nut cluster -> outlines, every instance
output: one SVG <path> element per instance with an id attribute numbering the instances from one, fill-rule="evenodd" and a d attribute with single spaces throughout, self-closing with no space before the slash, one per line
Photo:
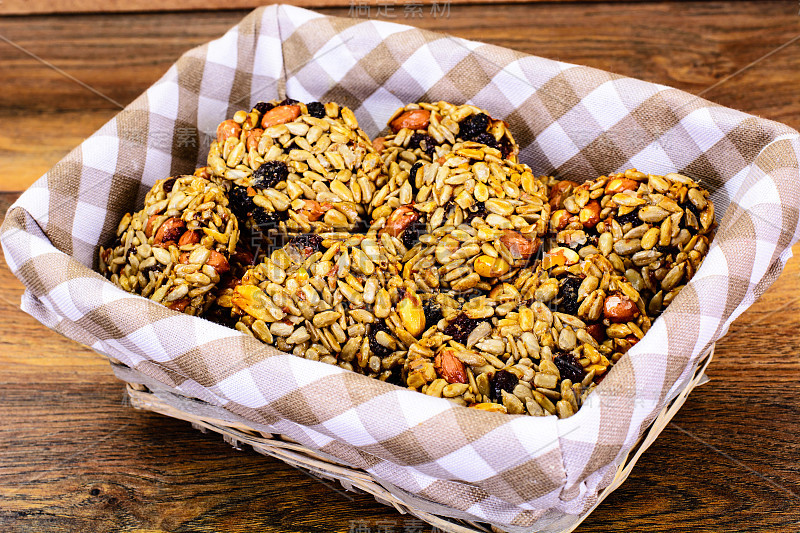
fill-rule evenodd
<path id="1" fill-rule="evenodd" d="M 504 121 L 491 118 L 488 112 L 471 105 L 456 105 L 441 101 L 436 103 L 421 102 L 409 104 L 397 110 L 388 121 L 390 133 L 383 137 L 376 138 L 373 144 L 380 153 L 387 169 L 391 175 L 402 169 L 406 170 L 416 162 L 431 162 L 453 151 L 453 146 L 458 142 L 473 141 L 493 148 L 501 152 L 503 158 L 512 162 L 517 162 L 518 147 Z"/>
<path id="2" fill-rule="evenodd" d="M 335 103 L 312 103 L 307 105 L 293 100 L 278 102 L 260 102 L 250 112 L 240 111 L 218 126 L 216 140 L 211 144 L 208 160 L 210 170 L 230 192 L 234 209 L 250 228 L 257 227 L 282 233 L 306 233 L 355 228 L 377 188 L 383 185 L 385 178 L 381 160 L 368 137 L 360 128 L 352 111 Z"/>
<path id="3" fill-rule="evenodd" d="M 707 253 L 716 225 L 708 191 L 681 174 L 652 175 L 630 170 L 579 183 L 538 176 L 516 158 L 519 150 L 505 124 L 472 105 L 413 103 L 398 110 L 388 121 L 389 134 L 372 142 L 360 128 L 351 110 L 333 103 L 287 101 L 260 103 L 220 124 L 205 166 L 191 175 L 160 180 L 146 196 L 144 209 L 122 218 L 114 244 L 100 250 L 100 269 L 113 283 L 178 310 L 225 324 L 293 355 L 334 365 L 476 409 L 514 414 L 571 416 L 626 351 L 644 337 L 652 322 L 696 272 Z"/>
<path id="4" fill-rule="evenodd" d="M 238 220 L 228 208 L 228 201 L 223 188 L 208 179 L 203 169 L 198 169 L 197 175 L 176 177 L 158 181 L 146 196 L 144 209 L 124 216 L 117 229 L 115 242 L 108 248 L 100 247 L 99 268 L 111 281 L 127 291 L 137 293 L 176 310 L 195 315 L 205 312 L 214 301 L 213 290 L 230 268 L 229 259 L 236 248 L 239 238 Z"/>
<path id="5" fill-rule="evenodd" d="M 598 253 L 581 260 L 575 255 L 564 261 L 560 249 L 555 249 L 538 264 L 523 270 L 512 284 L 497 285 L 489 294 L 473 297 L 422 336 L 418 343 L 410 348 L 405 367 L 408 385 L 430 395 L 443 396 L 476 408 L 518 414 L 571 416 L 615 362 L 646 333 L 650 326 L 641 296 L 606 258 Z"/>
<path id="6" fill-rule="evenodd" d="M 514 277 L 535 255 L 547 230 L 550 211 L 546 183 L 541 179 L 536 178 L 527 166 L 502 159 L 499 150 L 473 142 L 454 144 L 452 152 L 442 156 L 435 162 L 415 163 L 410 172 L 401 171 L 391 175 L 387 184 L 377 192 L 370 205 L 373 220 L 370 229 L 400 238 L 414 253 L 405 267 L 411 277 L 427 292 L 435 290 L 453 290 L 459 292 L 474 290 L 490 291 L 495 284 Z"/>
<path id="7" fill-rule="evenodd" d="M 648 312 L 651 317 L 657 317 L 692 277 L 707 253 L 716 226 L 713 203 L 709 199 L 709 193 L 688 177 L 675 173 L 660 176 L 630 170 L 579 184 L 564 182 L 551 189 L 551 205 L 554 209 L 550 223 L 558 244 L 577 252 L 582 257 L 599 252 L 612 263 L 646 299 Z"/>
<path id="8" fill-rule="evenodd" d="M 422 332 L 425 323 L 419 296 L 415 296 L 413 283 L 405 282 L 401 277 L 403 246 L 395 237 L 383 236 L 377 240 L 366 235 L 321 234 L 296 237 L 283 247 L 275 250 L 261 262 L 247 270 L 237 285 L 218 300 L 218 305 L 230 308 L 233 317 L 239 317 L 234 327 L 282 350 L 299 356 L 332 364 L 384 380 L 400 383 L 402 365 L 409 347 Z"/>

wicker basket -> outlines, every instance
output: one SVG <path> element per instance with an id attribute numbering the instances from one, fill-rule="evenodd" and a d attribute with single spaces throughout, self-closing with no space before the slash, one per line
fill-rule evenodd
<path id="1" fill-rule="evenodd" d="M 223 439 L 236 449 L 246 445 L 261 454 L 270 456 L 322 478 L 338 481 L 346 490 L 371 494 L 380 503 L 394 508 L 402 514 L 408 513 L 447 533 L 490 533 L 504 530 L 490 524 L 438 515 L 416 507 L 418 499 L 394 486 L 387 486 L 363 470 L 336 461 L 285 436 L 264 432 L 245 419 L 233 416 L 229 412 L 196 399 L 187 397 L 124 365 L 113 357 L 107 356 L 117 377 L 127 382 L 126 390 L 131 406 L 189 422 L 201 432 L 213 431 L 222 435 Z M 636 463 L 676 414 L 694 388 L 709 381 L 704 372 L 713 358 L 713 346 L 699 362 L 693 376 L 672 400 L 667 403 L 618 467 L 612 483 L 600 492 L 596 504 L 580 516 L 563 516 L 555 526 L 559 529 L 548 529 L 554 533 L 571 533 L 595 510 L 597 506 L 626 480 Z"/>
<path id="2" fill-rule="evenodd" d="M 34 184 L 9 210 L 0 235 L 9 267 L 26 285 L 22 308 L 47 326 L 112 358 L 114 372 L 127 383 L 134 406 L 183 419 L 320 475 L 329 476 L 448 531 L 569 532 L 628 476 L 633 466 L 701 380 L 715 343 L 732 323 L 780 274 L 800 233 L 797 227 L 800 135 L 786 126 L 720 107 L 677 90 L 390 23 L 339 19 L 287 6 L 270 6 L 255 11 L 220 39 L 188 52 L 149 90 Z M 637 166 L 658 174 L 678 170 L 702 179 L 711 190 L 721 227 L 704 264 L 644 337 L 616 365 L 573 417 L 507 417 L 460 406 L 324 364 L 280 353 L 250 337 L 120 290 L 96 273 L 98 247 L 111 241 L 122 214 L 141 203 L 148 188 L 168 174 L 190 173 L 205 161 L 208 138 L 188 146 L 183 134 L 189 126 L 208 133 L 239 108 L 288 95 L 302 100 L 335 100 L 352 108 L 364 130 L 375 137 L 399 103 L 426 100 L 468 101 L 507 120 L 521 147 L 519 158 L 540 173 L 578 181 Z M 425 441 L 432 435 L 448 434 L 447 443 Z M 302 400 L 280 404 L 289 394 Z"/>

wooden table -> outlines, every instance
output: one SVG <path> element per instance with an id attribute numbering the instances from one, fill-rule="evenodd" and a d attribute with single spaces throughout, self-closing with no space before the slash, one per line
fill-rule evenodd
<path id="1" fill-rule="evenodd" d="M 4 267 L 0 271 L 0 531 L 140 531 L 223 532 L 358 531 L 362 533 L 430 531 L 428 527 L 360 495 L 349 494 L 279 462 L 245 451 L 236 451 L 213 435 L 202 435 L 183 422 L 131 409 L 104 359 L 43 327 L 18 309 L 22 286 Z M 635 531 L 800 531 L 800 335 L 800 261 L 794 259 L 774 286 L 735 323 L 717 349 L 708 384 L 696 390 L 624 484 L 578 530 L 582 532 Z M 800 128 L 800 26 L 797 2 L 561 2 L 522 4 L 451 5 L 449 16 L 415 18 L 413 24 L 556 59 L 580 63 L 683 89 L 723 104 Z M 167 13 L 23 16 L 0 18 L 0 128 L 0 198 L 5 208 L 35 179 L 112 116 L 159 77 L 183 51 L 220 35 L 247 11 Z M 34 11 L 51 2 L 10 3 Z M 349 15 L 346 7 L 320 9 L 326 14 Z M 401 2 L 395 4 L 394 21 L 405 22 Z M 148 8 L 148 2 L 136 0 L 128 8 Z M 93 2 L 75 1 L 70 6 L 83 9 Z M 125 3 L 114 2 L 108 10 L 126 9 Z"/>

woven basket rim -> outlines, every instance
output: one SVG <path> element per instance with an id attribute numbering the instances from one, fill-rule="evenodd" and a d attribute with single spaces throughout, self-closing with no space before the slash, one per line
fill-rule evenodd
<path id="1" fill-rule="evenodd" d="M 346 490 L 357 489 L 370 494 L 381 504 L 394 508 L 402 514 L 408 513 L 447 533 L 481 533 L 506 532 L 502 525 L 452 518 L 444 514 L 436 514 L 415 507 L 407 501 L 407 493 L 393 486 L 387 488 L 385 484 L 364 470 L 343 464 L 335 459 L 321 455 L 318 451 L 303 445 L 284 435 L 271 434 L 268 438 L 264 432 L 244 424 L 196 415 L 182 410 L 169 401 L 169 396 L 162 393 L 157 396 L 140 383 L 127 381 L 118 375 L 125 384 L 131 407 L 186 421 L 201 432 L 213 431 L 223 436 L 224 440 L 238 450 L 241 444 L 248 445 L 261 454 L 270 456 L 298 468 L 339 481 Z M 685 385 L 662 409 L 642 434 L 637 442 L 625 455 L 616 467 L 612 482 L 598 493 L 597 502 L 579 516 L 567 515 L 567 526 L 551 533 L 571 533 L 615 490 L 624 483 L 643 454 L 657 438 L 681 407 L 692 391 L 707 380 L 705 372 L 713 357 L 714 345 L 697 362 L 691 378 Z M 112 367 L 124 367 L 134 374 L 140 374 L 109 355 L 100 353 L 110 360 Z M 539 530 L 534 528 L 526 531 L 534 533 Z M 206 403 L 192 397 L 192 401 Z"/>
<path id="2" fill-rule="evenodd" d="M 29 309 L 34 309 L 34 305 L 39 305 L 35 309 L 40 312 L 40 316 L 42 316 L 53 319 L 49 325 L 52 327 L 65 327 L 60 331 L 65 334 L 69 334 L 77 330 L 81 327 L 70 322 L 70 317 L 60 314 L 56 311 L 54 311 L 52 306 L 48 307 L 50 300 L 50 296 L 46 291 L 42 291 L 40 287 L 33 284 L 28 284 L 28 293 L 26 293 L 31 300 Z M 27 204 L 20 203 L 10 214 L 11 216 L 6 218 L 6 223 L 15 224 L 31 232 L 27 237 L 38 238 L 40 234 L 35 232 L 41 229 L 38 225 L 39 220 L 34 215 L 34 213 L 41 213 L 30 208 L 30 201 L 37 198 L 32 194 L 25 197 L 25 201 L 29 203 Z M 293 14 L 292 16 L 305 13 L 310 13 L 309 11 L 297 8 L 284 6 L 261 7 L 249 16 L 251 17 L 266 16 L 271 16 L 275 15 L 277 17 L 283 14 L 284 10 L 290 10 Z M 588 406 L 584 406 L 585 408 L 581 409 L 571 419 L 559 420 L 554 423 L 557 427 L 569 427 L 565 424 L 580 424 L 588 417 L 596 414 L 596 411 L 591 411 Z M 684 379 L 688 378 L 692 371 L 698 363 L 699 357 L 694 358 L 696 359 L 690 361 L 683 369 L 681 374 L 677 376 L 672 380 L 674 374 L 670 375 L 669 378 L 672 382 L 668 383 L 669 387 L 673 387 L 673 390 L 679 388 Z M 159 321 L 166 317 L 177 320 L 179 313 L 164 309 L 154 310 L 151 308 L 159 304 L 154 304 L 146 309 L 153 314 L 149 316 L 155 317 L 154 321 Z M 245 337 L 242 341 L 245 346 L 244 351 L 248 354 L 256 354 L 259 349 L 265 349 L 265 347 L 256 345 L 259 342 Z M 653 404 L 653 413 L 648 412 L 647 414 L 648 418 L 641 417 L 631 423 L 635 423 L 643 432 L 645 423 L 651 421 L 651 416 L 655 418 L 656 414 L 655 409 L 659 407 L 660 404 Z M 110 291 L 112 289 L 120 293 L 120 297 L 124 296 L 130 299 L 131 295 L 120 290 L 115 287 L 108 281 L 102 278 L 95 273 L 95 278 L 99 278 L 102 282 L 104 292 L 107 287 Z M 777 135 L 774 127 L 769 133 L 765 139 L 763 150 L 766 150 L 767 148 L 780 141 L 772 135 Z M 132 308 L 135 306 L 130 306 L 131 308 L 126 310 L 127 314 L 121 315 L 123 319 L 126 318 L 132 318 L 134 312 L 143 309 L 146 299 L 137 296 L 141 301 L 136 303 L 139 309 L 135 310 Z M 159 362 L 151 359 L 147 362 L 153 366 L 153 373 L 156 373 L 159 369 L 164 371 L 164 375 L 168 375 L 169 368 L 165 365 L 160 364 Z M 630 358 L 638 353 L 644 351 L 645 342 L 640 343 L 629 352 L 627 359 L 620 360 L 624 362 L 629 362 Z M 537 421 L 530 417 L 526 417 L 526 420 L 521 423 L 525 424 L 528 428 L 541 427 L 541 422 L 537 427 Z M 499 415 L 491 413 L 477 413 L 474 409 L 471 415 L 476 415 L 471 419 L 477 422 L 482 420 L 477 416 L 483 414 L 499 419 Z M 624 454 L 634 437 L 632 433 L 631 436 L 625 441 L 625 445 L 620 449 L 619 454 Z M 63 269 L 65 270 L 79 266 L 85 267 L 86 266 L 73 258 L 70 258 L 73 262 Z M 36 184 L 33 188 L 46 188 L 49 175 Z M 367 383 L 367 379 L 376 384 L 375 380 L 371 380 L 365 376 L 361 376 L 354 374 L 354 379 L 358 379 L 359 383 Z M 656 327 L 660 324 L 664 323 L 664 318 L 670 315 L 671 311 L 669 308 L 660 319 L 655 322 L 654 327 Z M 184 315 L 182 324 L 186 323 L 201 324 L 195 321 L 195 317 L 187 317 Z M 598 388 L 595 394 L 605 389 L 611 380 L 606 379 Z M 755 165 L 754 161 L 749 161 L 747 169 L 752 169 Z M 194 326 L 199 328 L 202 327 L 208 329 L 208 321 L 198 326 Z M 236 335 L 238 338 L 246 336 L 240 333 L 232 332 L 231 335 Z M 299 360 L 305 363 L 315 365 L 315 362 L 301 359 Z M 7 235 L 4 231 L 3 238 L 4 236 L 4 247 L 9 243 L 6 240 Z M 768 120 L 757 123 L 766 128 Z M 663 402 L 666 403 L 668 399 L 667 395 L 663 395 L 658 398 L 663 397 Z M 286 419 L 296 424 L 296 420 L 287 416 Z M 386 387 L 391 387 L 393 391 L 398 388 L 392 385 L 386 384 Z M 202 390 L 197 394 L 204 393 L 212 394 L 211 392 Z M 436 401 L 444 403 L 447 401 L 443 399 L 436 399 Z M 558 451 L 560 454 L 562 450 L 560 441 L 558 445 L 559 447 Z M 659 390 L 657 389 L 647 389 L 649 393 L 651 390 L 655 393 Z M 64 258 L 59 258 L 59 260 L 63 260 L 66 265 L 67 259 L 65 256 Z M 681 298 L 688 291 L 685 291 L 677 298 Z M 286 353 L 283 357 L 294 357 Z M 559 440 L 565 436 L 560 433 L 559 434 Z M 532 59 L 547 61 L 542 58 L 534 58 Z M 716 248 L 716 244 L 712 244 L 712 250 Z M 415 29 L 409 26 L 404 27 L 410 30 L 410 29 Z M 586 68 L 589 70 L 595 70 L 587 67 L 579 67 L 582 68 Z M 138 186 L 142 186 L 142 180 L 141 179 Z M 384 385 L 375 385 L 377 391 L 377 387 L 381 387 Z M 323 368 L 319 365 L 316 365 L 315 368 Z M 631 395 L 629 398 L 634 399 L 638 399 Z M 797 136 L 793 130 L 791 135 Z M 42 231 L 41 236 L 47 237 Z M 650 339 L 654 338 L 652 334 L 649 338 Z M 761 121 L 764 119 L 753 119 L 756 120 Z M 704 267 L 710 267 L 707 263 Z M 19 271 L 14 273 L 20 275 Z M 681 363 L 683 366 L 683 359 L 681 359 Z M 180 375 L 179 371 L 174 373 Z M 52 244 L 48 238 L 48 243 Z M 646 335 L 644 339 L 649 339 Z M 410 391 L 405 391 L 410 395 Z M 284 73 L 284 82 L 285 80 L 285 71 Z M 619 81 L 619 79 L 615 79 L 614 81 Z M 139 303 L 143 304 L 140 306 L 137 304 Z M 382 404 L 384 407 L 388 404 Z M 564 457 L 561 457 L 563 463 Z M 698 356 L 701 354 L 694 353 Z M 623 369 L 617 368 L 618 371 Z M 691 282 L 688 286 L 692 286 Z M 66 323 L 66 327 L 62 325 Z M 71 327 L 74 329 L 66 329 Z M 310 367 L 302 367 L 305 369 Z M 613 374 L 614 370 L 609 374 Z M 387 412 L 385 408 L 383 412 Z M 565 466 L 563 470 L 567 470 Z M 700 272 L 703 272 L 702 267 Z M 66 319 L 61 322 L 61 319 Z M 400 388 L 401 392 L 404 389 Z M 340 372 L 347 372 L 343 370 Z M 267 10 L 270 10 L 268 14 Z M 720 109 L 719 107 L 714 109 Z"/>

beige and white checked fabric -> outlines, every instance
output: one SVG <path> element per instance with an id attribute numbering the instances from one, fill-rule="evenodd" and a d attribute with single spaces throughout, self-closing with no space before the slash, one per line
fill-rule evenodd
<path id="1" fill-rule="evenodd" d="M 684 386 L 700 356 L 729 326 L 779 275 L 798 237 L 800 138 L 791 128 L 716 105 L 671 88 L 386 22 L 328 17 L 283 5 L 259 8 L 221 38 L 184 54 L 157 83 L 38 180 L 9 210 L 2 232 L 2 245 L 10 268 L 27 286 L 22 308 L 54 330 L 112 356 L 151 378 L 296 439 L 431 503 L 515 530 L 530 528 L 539 518 L 561 514 L 580 514 L 596 502 L 597 492 L 611 481 L 616 465 L 667 401 Z M 366 132 L 375 136 L 396 107 L 416 100 L 470 102 L 506 120 L 521 145 L 520 159 L 539 173 L 580 180 L 632 167 L 651 173 L 684 172 L 712 189 L 720 230 L 700 271 L 648 333 L 614 368 L 581 410 L 571 418 L 508 416 L 468 409 L 330 366 L 284 354 L 236 331 L 172 311 L 115 287 L 94 271 L 99 245 L 110 242 L 122 213 L 140 208 L 146 190 L 159 178 L 191 171 L 204 160 L 215 126 L 239 108 L 286 96 L 305 101 L 337 101 L 352 108 Z"/>

